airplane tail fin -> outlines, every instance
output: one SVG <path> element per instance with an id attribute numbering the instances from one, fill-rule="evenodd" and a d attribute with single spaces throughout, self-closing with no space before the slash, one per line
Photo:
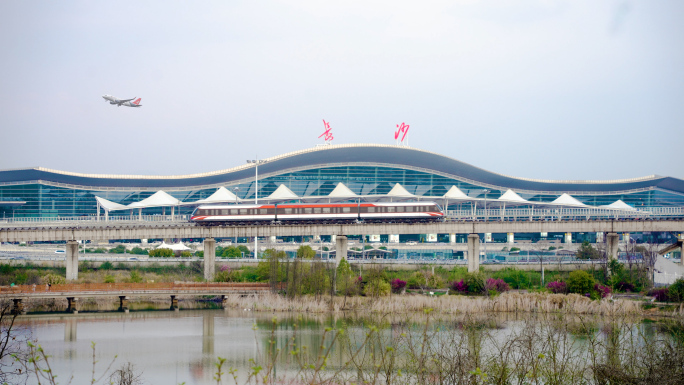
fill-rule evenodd
<path id="1" fill-rule="evenodd" d="M 133 100 L 133 104 L 138 105 L 140 104 L 141 100 L 141 98 L 137 98 L 134 102 Z"/>

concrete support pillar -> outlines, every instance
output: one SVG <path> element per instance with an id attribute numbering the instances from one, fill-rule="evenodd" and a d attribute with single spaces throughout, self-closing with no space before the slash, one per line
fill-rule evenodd
<path id="1" fill-rule="evenodd" d="M 13 299 L 13 304 L 12 313 L 15 314 L 24 314 L 24 306 L 22 302 L 22 299 L 18 298 L 17 299 Z"/>
<path id="2" fill-rule="evenodd" d="M 177 295 L 171 295 L 171 303 L 170 310 L 177 310 L 178 308 L 178 300 L 176 296 Z"/>
<path id="3" fill-rule="evenodd" d="M 602 232 L 597 232 L 596 235 L 596 243 L 603 243 L 604 241 L 604 233 Z"/>
<path id="4" fill-rule="evenodd" d="M 564 243 L 569 244 L 573 243 L 572 242 L 572 233 L 565 233 L 564 242 Z"/>
<path id="5" fill-rule="evenodd" d="M 469 272 L 475 272 L 479 270 L 480 254 L 480 239 L 478 234 L 469 234 L 468 237 L 467 247 L 468 269 Z"/>
<path id="6" fill-rule="evenodd" d="M 456 234 L 449 234 L 449 243 L 456 243 Z"/>
<path id="7" fill-rule="evenodd" d="M 606 234 L 606 250 L 607 256 L 609 260 L 618 259 L 618 250 L 619 234 L 610 232 Z"/>
<path id="8" fill-rule="evenodd" d="M 347 253 L 348 241 L 346 236 L 337 236 L 336 239 L 336 267 L 339 266 L 340 261 L 341 263 L 342 258 L 347 259 Z"/>
<path id="9" fill-rule="evenodd" d="M 127 296 L 119 296 L 120 302 L 120 306 L 118 310 L 120 311 L 127 312 L 129 311 L 129 300 Z"/>
<path id="10" fill-rule="evenodd" d="M 67 242 L 66 247 L 66 256 L 65 260 L 66 268 L 66 281 L 74 280 L 78 279 L 78 241 L 72 240 Z"/>
<path id="11" fill-rule="evenodd" d="M 77 303 L 78 305 L 78 298 L 74 297 L 67 297 L 68 304 L 67 311 L 67 312 L 75 314 L 78 314 L 78 308 Z"/>
<path id="12" fill-rule="evenodd" d="M 512 244 L 514 243 L 514 233 L 507 233 L 507 243 Z"/>
<path id="13" fill-rule="evenodd" d="M 214 238 L 206 238 L 204 241 L 204 279 L 207 281 L 213 281 L 215 273 L 215 255 L 216 243 Z"/>
<path id="14" fill-rule="evenodd" d="M 66 342 L 73 342 L 77 341 L 77 317 L 69 317 L 65 319 L 65 323 L 64 340 Z"/>
<path id="15" fill-rule="evenodd" d="M 139 208 L 138 216 L 138 220 L 141 221 L 142 221 L 142 208 Z"/>

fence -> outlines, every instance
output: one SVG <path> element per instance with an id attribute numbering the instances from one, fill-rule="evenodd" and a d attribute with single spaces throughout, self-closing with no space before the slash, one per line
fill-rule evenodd
<path id="1" fill-rule="evenodd" d="M 216 282 L 199 283 L 191 282 L 175 282 L 173 283 L 96 283 L 74 284 L 38 285 L 30 285 L 0 286 L 0 295 L 5 294 L 38 293 L 42 292 L 59 293 L 107 292 L 154 291 L 160 291 L 189 290 L 195 291 L 238 290 L 270 290 L 269 284 L 261 283 L 236 283 L 230 282 L 226 283 Z"/>

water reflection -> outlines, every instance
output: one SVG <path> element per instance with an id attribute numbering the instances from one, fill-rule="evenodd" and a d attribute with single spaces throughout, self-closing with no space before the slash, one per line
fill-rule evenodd
<path id="1" fill-rule="evenodd" d="M 458 382 L 459 376 L 469 376 L 472 368 L 504 368 L 508 365 L 529 365 L 531 370 L 553 364 L 566 377 L 591 375 L 575 368 L 586 366 L 590 348 L 600 347 L 600 362 L 613 367 L 624 367 L 626 354 L 635 346 L 657 352 L 656 341 L 683 339 L 681 323 L 668 326 L 662 322 L 644 322 L 640 319 L 508 313 L 451 316 L 391 314 L 381 315 L 359 314 L 270 314 L 228 310 L 183 310 L 179 311 L 150 311 L 123 313 L 83 313 L 76 315 L 32 315 L 20 318 L 19 323 L 27 327 L 51 357 L 51 366 L 61 378 L 75 377 L 74 384 L 89 380 L 93 364 L 91 342 L 96 342 L 97 371 L 102 371 L 114 356 L 118 356 L 116 367 L 130 361 L 143 371 L 143 377 L 150 383 L 212 384 L 217 356 L 226 358 L 225 371 L 230 367 L 237 369 L 241 384 L 246 380 L 252 367 L 259 365 L 279 376 L 314 375 L 306 368 L 320 364 L 320 357 L 326 357 L 325 373 L 339 372 L 351 381 L 368 381 L 372 375 L 393 379 L 400 369 L 417 373 L 421 364 L 431 376 L 449 375 L 449 382 Z M 431 357 L 431 362 L 420 363 L 422 356 Z M 335 332 L 341 329 L 346 330 L 342 335 Z"/>

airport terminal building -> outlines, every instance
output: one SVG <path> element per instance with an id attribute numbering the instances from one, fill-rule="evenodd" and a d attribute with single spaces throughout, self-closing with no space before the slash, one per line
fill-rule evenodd
<path id="1" fill-rule="evenodd" d="M 138 202 L 161 190 L 186 203 L 206 199 L 223 187 L 243 200 L 267 198 L 283 185 L 299 197 L 328 196 L 340 182 L 359 196 L 386 195 L 398 184 L 416 198 L 443 196 L 454 186 L 469 197 L 476 198 L 498 199 L 510 189 L 529 202 L 552 202 L 563 194 L 568 194 L 584 204 L 592 206 L 608 205 L 619 200 L 638 210 L 650 207 L 684 206 L 684 180 L 670 177 L 654 176 L 622 180 L 588 181 L 535 180 L 507 176 L 484 170 L 444 155 L 403 146 L 370 144 L 352 144 L 348 145 L 326 145 L 269 158 L 258 165 L 258 184 L 255 180 L 255 163 L 249 163 L 229 169 L 190 175 L 170 176 L 109 175 L 73 173 L 42 168 L 17 169 L 0 171 L 0 218 L 39 217 L 71 217 L 94 216 L 99 211 L 95 196 L 123 205 Z M 146 216 L 168 212 L 168 208 L 145 208 Z M 450 209 L 465 205 L 465 201 L 454 200 L 447 203 Z M 187 214 L 193 209 L 192 205 L 178 206 L 180 213 Z"/>

